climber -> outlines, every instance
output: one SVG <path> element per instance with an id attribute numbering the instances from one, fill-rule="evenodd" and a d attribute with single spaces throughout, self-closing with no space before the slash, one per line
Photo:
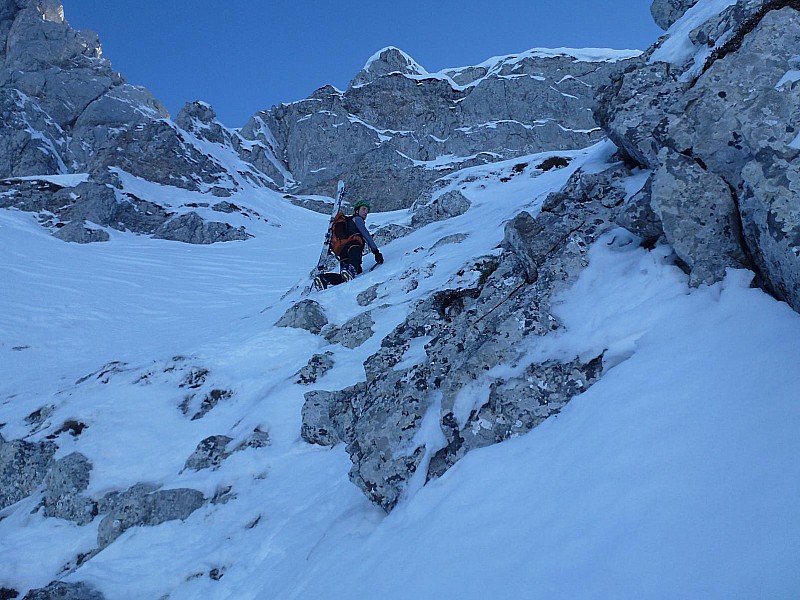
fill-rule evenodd
<path id="1" fill-rule="evenodd" d="M 353 207 L 353 215 L 349 216 L 339 213 L 332 224 L 331 249 L 340 261 L 340 273 L 324 273 L 314 279 L 314 288 L 319 289 L 324 289 L 331 285 L 336 285 L 351 280 L 363 271 L 362 264 L 362 257 L 365 245 L 372 251 L 376 264 L 382 264 L 384 259 L 375 242 L 366 227 L 365 222 L 370 209 L 370 203 L 364 200 L 358 200 Z"/>

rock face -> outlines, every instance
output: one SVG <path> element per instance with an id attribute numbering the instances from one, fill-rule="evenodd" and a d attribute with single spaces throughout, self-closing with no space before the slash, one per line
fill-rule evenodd
<path id="1" fill-rule="evenodd" d="M 108 141 L 110 129 L 140 123 L 147 119 L 165 117 L 167 112 L 146 90 L 127 84 L 101 56 L 97 34 L 72 30 L 66 23 L 60 3 L 50 0 L 17 2 L 6 1 L 0 17 L 0 106 L 4 116 L 0 146 L 2 176 L 51 174 L 67 172 L 75 161 L 84 162 L 89 151 Z"/>
<path id="2" fill-rule="evenodd" d="M 649 206 L 663 224 L 665 235 L 691 271 L 693 283 L 718 281 L 728 266 L 754 268 L 765 288 L 800 311 L 800 204 L 796 203 L 800 178 L 800 65 L 800 5 L 792 1 L 742 0 L 704 22 L 687 21 L 694 27 L 685 39 L 677 30 L 613 77 L 611 84 L 601 90 L 595 114 L 601 125 L 630 161 L 653 170 Z"/>
<path id="3" fill-rule="evenodd" d="M 529 431 L 595 382 L 602 373 L 602 355 L 590 359 L 538 364 L 525 360 L 523 348 L 560 327 L 549 306 L 552 295 L 568 287 L 587 262 L 586 251 L 599 236 L 616 226 L 614 221 L 623 211 L 626 193 L 620 182 L 626 170 L 622 167 L 602 174 L 575 174 L 563 192 L 551 196 L 538 217 L 523 213 L 507 225 L 503 255 L 474 262 L 474 285 L 441 290 L 420 304 L 405 321 L 381 342 L 381 349 L 364 363 L 367 381 L 340 391 L 313 391 L 306 394 L 301 435 L 309 442 L 326 445 L 344 442 L 353 463 L 349 476 L 373 502 L 390 511 L 411 488 L 441 474 L 471 449 L 482 447 Z M 492 368 L 510 364 L 512 372 L 495 373 Z"/>
<path id="4" fill-rule="evenodd" d="M 122 173 L 160 184 L 218 196 L 229 196 L 247 182 L 257 185 L 274 185 L 273 178 L 242 161 L 240 169 L 229 169 L 219 157 L 209 153 L 209 142 L 220 144 L 222 154 L 252 156 L 256 145 L 219 125 L 211 108 L 201 103 L 188 104 L 172 124 L 164 107 L 144 89 L 128 84 L 102 56 L 96 33 L 74 31 L 65 20 L 61 4 L 52 0 L 30 0 L 15 2 L 6 0 L 0 11 L 0 174 L 0 208 L 12 207 L 39 213 L 43 225 L 50 227 L 61 240 L 83 243 L 109 240 L 105 227 L 151 235 L 161 228 L 158 237 L 191 243 L 206 243 L 244 239 L 247 234 L 224 223 L 196 223 L 201 217 L 182 215 L 167 224 L 173 212 L 125 191 Z M 26 176 L 61 176 L 74 173 L 88 173 L 81 185 L 59 183 L 58 178 L 42 179 L 34 196 L 30 195 L 31 182 L 14 178 Z M 273 168 L 272 173 L 283 182 L 283 177 Z"/>
<path id="5" fill-rule="evenodd" d="M 373 56 L 344 92 L 329 86 L 317 90 L 308 100 L 285 104 L 257 114 L 242 130 L 243 136 L 274 148 L 297 183 L 296 191 L 303 193 L 329 193 L 338 178 L 347 180 L 349 197 L 369 199 L 376 210 L 390 210 L 410 206 L 430 182 L 455 169 L 539 151 L 587 146 L 601 136 L 589 109 L 594 90 L 606 80 L 615 63 L 608 57 L 591 57 L 539 50 L 498 59 L 483 65 L 431 74 L 397 48 L 388 48 Z M 614 55 L 613 60 L 631 57 L 631 53 Z"/>

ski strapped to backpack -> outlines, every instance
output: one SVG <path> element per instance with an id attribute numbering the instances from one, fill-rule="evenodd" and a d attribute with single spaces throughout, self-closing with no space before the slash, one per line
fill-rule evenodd
<path id="1" fill-rule="evenodd" d="M 342 214 L 341 207 L 345 192 L 345 185 L 343 181 L 339 180 L 337 188 L 337 192 L 328 227 L 326 231 L 325 237 L 319 258 L 316 265 L 309 276 L 313 280 L 314 277 L 324 270 L 329 255 L 332 251 L 331 247 L 333 228 L 334 222 L 338 215 Z"/>

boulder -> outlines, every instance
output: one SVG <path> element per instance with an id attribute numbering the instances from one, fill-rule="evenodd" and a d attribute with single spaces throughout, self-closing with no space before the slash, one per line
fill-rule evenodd
<path id="1" fill-rule="evenodd" d="M 309 360 L 308 364 L 299 371 L 296 375 L 297 378 L 296 383 L 303 385 L 308 385 L 314 383 L 334 366 L 333 352 L 326 352 L 323 354 L 314 354 Z"/>
<path id="2" fill-rule="evenodd" d="M 751 266 L 744 251 L 739 213 L 730 188 L 720 176 L 701 167 L 693 160 L 664 148 L 659 155 L 661 167 L 655 172 L 652 183 L 651 207 L 661 222 L 667 240 L 673 247 L 676 253 L 691 270 L 690 284 L 695 285 L 718 282 L 724 278 L 726 267 L 747 268 Z"/>
<path id="3" fill-rule="evenodd" d="M 201 441 L 193 453 L 187 460 L 184 466 L 184 469 L 200 470 L 205 469 L 215 470 L 219 468 L 224 459 L 230 454 L 226 452 L 226 447 L 233 439 L 223 435 L 210 436 Z"/>
<path id="4" fill-rule="evenodd" d="M 234 453 L 250 448 L 262 448 L 270 445 L 271 441 L 268 433 L 256 428 L 250 436 L 234 448 L 229 450 L 228 447 L 233 439 L 228 436 L 222 435 L 209 436 L 200 442 L 193 453 L 186 461 L 184 469 L 200 470 L 207 469 L 215 470 L 221 467 L 223 461 Z"/>
<path id="5" fill-rule="evenodd" d="M 16 440 L 6 441 L 0 434 L 0 509 L 16 503 L 32 494 L 43 481 L 54 462 L 54 457 L 57 447 L 53 442 L 29 442 L 22 440 Z"/>
<path id="6" fill-rule="evenodd" d="M 616 222 L 622 227 L 643 239 L 646 245 L 651 246 L 664 234 L 663 227 L 659 218 L 653 210 L 651 205 L 652 187 L 652 176 L 650 176 L 643 187 L 626 201 L 617 217 Z"/>
<path id="7" fill-rule="evenodd" d="M 166 490 L 158 490 L 156 486 L 145 484 L 138 484 L 123 492 L 116 492 L 106 495 L 98 504 L 99 512 L 106 515 L 99 524 L 97 543 L 100 549 L 105 548 L 130 527 L 139 526 L 154 526 L 170 520 L 186 519 L 206 502 L 202 493 L 196 490 L 185 488 Z"/>
<path id="8" fill-rule="evenodd" d="M 304 394 L 305 401 L 301 412 L 302 418 L 301 434 L 304 440 L 310 443 L 326 446 L 333 446 L 339 443 L 351 441 L 355 435 L 353 429 L 356 418 L 354 406 L 366 389 L 365 384 L 359 383 L 348 388 L 334 392 L 315 390 Z"/>
<path id="9" fill-rule="evenodd" d="M 284 315 L 274 324 L 279 327 L 290 327 L 304 329 L 314 334 L 319 334 L 328 323 L 327 318 L 321 306 L 318 302 L 306 299 L 295 304 L 287 310 Z"/>
<path id="10" fill-rule="evenodd" d="M 412 228 L 418 228 L 428 224 L 461 215 L 467 211 L 472 203 L 458 190 L 450 190 L 431 199 L 424 203 L 418 201 L 412 208 L 413 213 L 411 224 Z"/>
<path id="11" fill-rule="evenodd" d="M 64 241 L 78 243 L 82 244 L 107 241 L 111 238 L 106 230 L 89 227 L 82 221 L 72 221 L 55 232 L 54 236 Z"/>
<path id="12" fill-rule="evenodd" d="M 793 155 L 775 155 L 771 158 L 766 157 L 768 151 L 759 155 L 759 159 L 748 163 L 743 170 L 743 188 L 740 201 L 742 221 L 748 248 L 756 263 L 758 272 L 768 279 L 764 284 L 778 297 L 786 300 L 796 311 L 800 311 L 800 208 L 797 201 L 800 192 L 800 153 Z"/>
<path id="13" fill-rule="evenodd" d="M 331 327 L 322 333 L 326 340 L 331 343 L 337 343 L 342 345 L 347 348 L 353 349 L 361 345 L 374 334 L 372 328 L 375 324 L 370 312 L 364 312 L 349 320 L 340 327 Z"/>
<path id="14" fill-rule="evenodd" d="M 82 494 L 88 487 L 92 464 L 85 456 L 77 452 L 74 452 L 56 461 L 48 473 L 45 480 L 44 514 L 49 517 L 54 517 L 69 520 L 81 525 L 91 522 L 98 513 L 97 504 L 90 498 Z"/>

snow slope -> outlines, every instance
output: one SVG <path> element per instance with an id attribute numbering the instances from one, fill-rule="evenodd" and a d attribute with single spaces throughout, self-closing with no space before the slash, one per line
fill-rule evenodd
<path id="1" fill-rule="evenodd" d="M 94 463 L 88 493 L 94 497 L 144 481 L 170 488 L 191 487 L 229 501 L 206 505 L 184 520 L 130 529 L 77 570 L 69 562 L 94 547 L 99 518 L 84 527 L 42 515 L 36 495 L 0 512 L 0 585 L 24 592 L 59 578 L 90 583 L 110 599 L 429 598 L 791 598 L 800 593 L 800 524 L 799 401 L 800 316 L 748 285 L 749 273 L 733 272 L 721 284 L 692 291 L 664 245 L 648 253 L 618 230 L 592 248 L 590 266 L 557 304 L 566 329 L 525 349 L 534 357 L 568 358 L 607 349 L 605 377 L 556 416 L 526 436 L 472 453 L 385 516 L 348 481 L 349 460 L 342 446 L 330 449 L 306 445 L 299 436 L 304 391 L 294 375 L 314 353 L 333 351 L 335 366 L 313 388 L 335 390 L 364 379 L 363 364 L 418 300 L 456 280 L 459 269 L 476 257 L 496 251 L 504 222 L 523 209 L 535 212 L 548 192 L 559 188 L 576 168 L 601 169 L 615 149 L 605 143 L 571 154 L 571 166 L 541 174 L 529 168 L 517 174 L 514 164 L 534 163 L 549 154 L 467 169 L 450 176 L 450 189 L 460 189 L 473 203 L 464 215 L 428 226 L 383 248 L 386 264 L 346 285 L 316 295 L 330 321 L 340 325 L 363 310 L 353 299 L 377 283 L 374 336 L 357 349 L 346 349 L 305 331 L 272 326 L 298 296 L 280 297 L 304 278 L 318 253 L 325 217 L 292 207 L 270 192 L 249 190 L 230 200 L 275 218 L 280 227 L 263 224 L 249 241 L 198 247 L 112 232 L 111 242 L 84 246 L 65 244 L 48 236 L 24 213 L 0 211 L 0 421 L 5 439 L 43 440 L 69 418 L 88 425 L 78 437 L 60 433 L 58 458 L 78 450 Z M 271 446 L 232 454 L 217 471 L 182 469 L 200 440 L 221 433 L 241 442 L 256 428 L 269 432 Z M 229 389 L 233 395 L 196 421 L 179 409 L 188 392 L 179 382 L 195 368 L 209 371 L 202 389 Z M 24 418 L 46 404 L 54 409 L 38 430 Z M 367 224 L 408 221 L 409 213 L 371 214 Z M 469 236 L 457 244 L 436 243 L 458 232 Z M 420 286 L 409 285 L 410 272 L 416 272 Z M 185 192 L 164 189 L 171 198 Z"/>

